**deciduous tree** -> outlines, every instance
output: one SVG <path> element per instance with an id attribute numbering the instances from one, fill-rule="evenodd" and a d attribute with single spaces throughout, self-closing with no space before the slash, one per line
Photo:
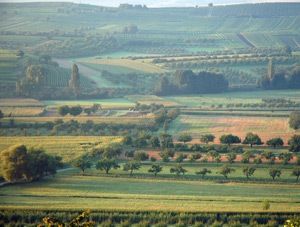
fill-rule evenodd
<path id="1" fill-rule="evenodd" d="M 203 179 L 205 176 L 205 175 L 212 173 L 211 172 L 211 170 L 207 169 L 208 168 L 203 168 L 203 169 L 195 173 L 198 175 L 201 175 Z"/>
<path id="2" fill-rule="evenodd" d="M 184 145 L 187 141 L 188 142 L 192 141 L 192 136 L 186 133 L 179 135 L 178 140 L 179 141 L 184 143 Z"/>
<path id="3" fill-rule="evenodd" d="M 290 115 L 289 119 L 289 123 L 290 127 L 296 130 L 300 128 L 300 111 L 294 111 L 296 112 L 292 112 Z"/>
<path id="4" fill-rule="evenodd" d="M 228 175 L 235 171 L 235 169 L 228 167 L 230 166 L 224 165 L 220 170 L 218 173 L 224 176 L 226 180 L 228 177 Z"/>
<path id="5" fill-rule="evenodd" d="M 232 144 L 236 144 L 241 143 L 241 139 L 237 136 L 230 134 L 226 135 L 222 135 L 220 138 L 220 142 L 223 144 L 227 144 L 229 146 Z"/>
<path id="6" fill-rule="evenodd" d="M 149 155 L 145 152 L 139 151 L 141 152 L 136 152 L 134 155 L 134 160 L 139 161 L 145 161 L 149 159 Z"/>
<path id="7" fill-rule="evenodd" d="M 153 164 L 149 170 L 147 171 L 150 173 L 154 173 L 155 176 L 160 172 L 162 171 L 162 167 L 161 166 L 157 164 Z"/>
<path id="8" fill-rule="evenodd" d="M 188 171 L 185 169 L 180 165 L 177 165 L 171 168 L 170 169 L 170 173 L 174 173 L 178 176 L 181 174 L 185 175 L 184 174 Z"/>
<path id="9" fill-rule="evenodd" d="M 249 178 L 249 177 L 253 175 L 256 170 L 256 168 L 248 166 L 243 168 L 243 173 L 247 178 L 248 180 Z"/>
<path id="10" fill-rule="evenodd" d="M 82 171 L 83 174 L 85 170 L 91 168 L 91 163 L 90 159 L 88 155 L 84 155 L 78 158 L 78 159 L 74 161 L 74 166 L 78 168 Z"/>
<path id="11" fill-rule="evenodd" d="M 141 166 L 141 164 L 139 162 L 135 161 L 129 161 L 131 162 L 127 162 L 123 167 L 123 170 L 126 171 L 130 171 L 130 175 L 132 175 L 134 170 L 139 170 Z"/>
<path id="12" fill-rule="evenodd" d="M 66 105 L 58 107 L 58 113 L 62 116 L 64 116 L 68 114 L 70 110 L 69 106 Z"/>
<path id="13" fill-rule="evenodd" d="M 283 146 L 284 144 L 283 140 L 282 139 L 278 137 L 279 138 L 273 138 L 267 141 L 266 144 L 273 147 L 274 148 L 278 147 L 279 146 Z"/>
<path id="14" fill-rule="evenodd" d="M 289 146 L 289 150 L 292 152 L 300 152 L 300 135 L 294 135 L 288 142 Z"/>
<path id="15" fill-rule="evenodd" d="M 274 181 L 277 176 L 279 178 L 281 174 L 281 170 L 276 168 L 273 168 L 269 170 L 269 174 L 272 179 L 273 179 Z"/>
<path id="16" fill-rule="evenodd" d="M 212 134 L 204 134 L 206 135 L 202 135 L 200 138 L 200 140 L 203 144 L 204 143 L 208 144 L 209 142 L 213 142 L 215 138 L 216 137 Z"/>
<path id="17" fill-rule="evenodd" d="M 259 145 L 263 144 L 260 137 L 256 134 L 250 133 L 248 133 L 245 138 L 243 142 L 243 144 L 249 144 L 251 147 L 252 149 L 253 145 Z"/>
<path id="18" fill-rule="evenodd" d="M 113 159 L 109 159 L 105 158 L 97 162 L 96 167 L 96 169 L 100 170 L 104 170 L 107 175 L 111 169 L 115 169 L 120 168 L 120 167 L 117 162 L 117 161 Z"/>
<path id="19" fill-rule="evenodd" d="M 299 167 L 295 167 L 292 172 L 292 176 L 296 176 L 296 181 L 298 181 L 300 176 L 300 168 Z"/>

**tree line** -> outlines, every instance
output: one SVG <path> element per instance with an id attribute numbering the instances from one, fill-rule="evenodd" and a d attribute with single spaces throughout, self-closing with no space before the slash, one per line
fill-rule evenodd
<path id="1" fill-rule="evenodd" d="M 203 146 L 196 144 L 187 145 L 186 142 L 190 142 L 193 140 L 192 136 L 186 133 L 180 134 L 176 140 L 183 143 L 183 144 L 174 143 L 174 140 L 172 135 L 165 133 L 161 133 L 159 136 L 150 134 L 145 132 L 140 132 L 133 136 L 129 135 L 125 135 L 124 140 L 126 145 L 130 145 L 139 148 L 147 147 L 164 149 L 167 148 L 174 148 L 178 150 L 193 151 L 203 151 L 206 149 Z M 241 144 L 249 145 L 251 148 L 255 145 L 262 145 L 264 144 L 259 135 L 250 132 L 246 134 L 245 138 L 242 141 L 240 137 L 232 134 L 226 134 L 222 135 L 219 139 L 222 144 L 227 145 L 227 147 L 231 147 L 232 144 Z M 288 141 L 289 147 L 290 152 L 300 152 L 300 135 L 295 135 Z M 280 137 L 276 137 L 268 140 L 266 144 L 274 148 L 280 147 L 284 145 L 284 141 Z M 206 145 L 215 141 L 215 136 L 212 134 L 204 134 L 200 136 L 200 141 Z"/>
<path id="2" fill-rule="evenodd" d="M 265 75 L 259 82 L 260 86 L 264 89 L 268 90 L 285 89 L 299 89 L 300 87 L 300 66 L 296 66 L 291 69 L 282 70 L 275 72 L 274 68 L 273 70 L 268 72 L 268 75 Z M 273 66 L 268 66 L 271 67 Z"/>
<path id="3" fill-rule="evenodd" d="M 223 75 L 209 72 L 203 72 L 195 73 L 190 70 L 177 70 L 173 76 L 169 78 L 165 76 L 161 78 L 157 85 L 155 92 L 159 95 L 187 94 L 216 93 L 223 92 L 228 89 L 228 82 Z"/>
<path id="4" fill-rule="evenodd" d="M 95 168 L 98 170 L 103 171 L 107 174 L 109 174 L 110 170 L 115 169 L 121 168 L 121 167 L 115 158 L 109 158 L 104 155 L 100 160 L 95 163 Z M 123 171 L 129 172 L 130 176 L 132 176 L 134 172 L 139 170 L 142 166 L 142 162 L 147 158 L 147 155 L 142 153 L 137 153 L 134 157 L 134 159 L 127 162 L 123 165 Z M 93 166 L 93 163 L 87 155 L 81 157 L 74 162 L 74 166 L 80 169 L 84 173 L 85 171 Z M 177 176 L 184 175 L 189 171 L 185 168 L 180 163 L 169 168 L 169 172 Z M 235 171 L 235 169 L 230 167 L 228 164 L 224 164 L 216 173 L 222 175 L 226 179 L 228 179 L 229 175 Z M 255 174 L 256 168 L 252 166 L 246 166 L 242 168 L 243 175 L 248 179 Z M 156 177 L 163 169 L 163 166 L 159 164 L 152 164 L 148 171 L 148 172 L 152 174 Z M 283 171 L 279 168 L 270 168 L 268 173 L 270 177 L 274 180 L 280 177 Z M 200 175 L 203 179 L 207 175 L 212 173 L 211 169 L 204 168 L 195 172 L 196 175 Z M 298 182 L 300 175 L 300 167 L 295 167 L 292 172 L 292 176 L 295 176 Z M 153 163 L 156 160 L 152 160 Z"/>

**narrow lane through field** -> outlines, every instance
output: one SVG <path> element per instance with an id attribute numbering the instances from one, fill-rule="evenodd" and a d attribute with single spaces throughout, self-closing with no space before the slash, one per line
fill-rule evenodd
<path id="1" fill-rule="evenodd" d="M 90 68 L 81 64 L 78 62 L 72 59 L 54 59 L 54 61 L 58 63 L 60 67 L 64 68 L 71 69 L 73 64 L 75 63 L 78 65 L 79 69 L 79 73 L 89 79 L 95 82 L 98 88 L 108 88 L 117 87 L 117 86 L 106 79 L 102 77 L 102 76 L 101 72 L 98 71 Z"/>

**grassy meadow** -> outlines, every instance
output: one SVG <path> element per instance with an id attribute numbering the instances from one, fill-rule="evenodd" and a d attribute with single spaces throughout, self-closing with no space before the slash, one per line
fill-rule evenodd
<path id="1" fill-rule="evenodd" d="M 83 209 L 106 210 L 147 211 L 145 210 L 158 211 L 179 211 L 186 212 L 190 211 L 199 212 L 209 211 L 210 212 L 264 212 L 262 208 L 262 202 L 266 199 L 270 201 L 271 207 L 268 212 L 295 212 L 299 211 L 299 185 L 293 184 L 242 183 L 219 183 L 199 180 L 191 181 L 185 181 L 173 179 L 144 179 L 124 177 L 88 176 L 83 176 L 76 170 L 69 170 L 60 173 L 54 178 L 49 178 L 42 181 L 24 185 L 14 185 L 0 188 L 1 197 L 0 208 L 11 209 L 45 209 L 66 210 Z"/>

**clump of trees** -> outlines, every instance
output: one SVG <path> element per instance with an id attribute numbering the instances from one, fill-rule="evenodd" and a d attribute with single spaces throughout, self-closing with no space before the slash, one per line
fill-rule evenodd
<path id="1" fill-rule="evenodd" d="M 267 141 L 266 143 L 268 146 L 272 146 L 274 148 L 279 147 L 284 145 L 284 141 L 279 137 L 275 138 L 273 138 Z"/>
<path id="2" fill-rule="evenodd" d="M 120 168 L 120 167 L 115 159 L 111 159 L 105 158 L 97 162 L 96 167 L 96 169 L 100 170 L 104 170 L 107 175 L 111 169 L 115 169 Z"/>
<path id="3" fill-rule="evenodd" d="M 188 94 L 213 93 L 217 93 L 225 91 L 228 89 L 228 82 L 223 75 L 209 72 L 200 72 L 197 74 L 190 70 L 178 70 L 172 78 L 168 79 L 166 76 L 161 78 L 161 79 L 157 85 L 155 92 L 160 95 L 184 94 Z"/>
<path id="4" fill-rule="evenodd" d="M 81 114 L 83 110 L 81 106 L 76 106 L 70 107 L 66 105 L 58 107 L 58 112 L 61 116 L 65 116 L 65 115 L 69 114 L 73 116 L 77 116 Z"/>
<path id="5" fill-rule="evenodd" d="M 210 142 L 214 142 L 215 136 L 211 134 L 204 134 L 206 135 L 202 135 L 200 138 L 200 140 L 203 144 L 204 143 L 208 144 Z"/>
<path id="6" fill-rule="evenodd" d="M 179 135 L 178 140 L 179 142 L 183 142 L 185 144 L 187 142 L 193 141 L 191 140 L 193 139 L 192 136 L 186 133 L 182 133 L 184 134 Z"/>
<path id="7" fill-rule="evenodd" d="M 264 143 L 260 140 L 262 139 L 256 134 L 250 133 L 248 133 L 243 141 L 243 144 L 249 144 L 251 147 L 252 149 L 253 145 L 261 145 Z"/>
<path id="8" fill-rule="evenodd" d="M 248 180 L 249 178 L 249 177 L 253 175 L 256 170 L 256 168 L 249 166 L 245 167 L 244 167 L 242 171 L 243 171 L 243 173 L 247 178 Z"/>
<path id="9" fill-rule="evenodd" d="M 84 155 L 83 155 L 75 160 L 74 159 L 73 165 L 81 170 L 83 174 L 87 169 L 91 168 L 92 164 L 91 159 L 90 161 L 90 156 L 86 154 Z"/>
<path id="10" fill-rule="evenodd" d="M 295 111 L 291 113 L 289 119 L 289 123 L 290 127 L 296 130 L 300 128 L 300 113 L 299 111 Z"/>
<path id="11" fill-rule="evenodd" d="M 156 176 L 157 176 L 158 173 L 162 171 L 162 167 L 161 166 L 157 164 L 153 164 L 149 170 L 148 171 L 149 173 L 153 173 L 155 177 Z"/>
<path id="12" fill-rule="evenodd" d="M 269 174 L 270 176 L 273 180 L 274 182 L 275 179 L 280 177 L 281 175 L 281 170 L 277 168 L 273 168 L 269 170 Z"/>
<path id="13" fill-rule="evenodd" d="M 275 72 L 276 71 L 269 70 L 269 71 L 268 75 L 264 76 L 259 82 L 260 86 L 264 89 L 270 89 L 268 90 L 277 89 L 296 89 L 300 88 L 300 66 L 296 66 L 291 69 L 284 70 Z"/>
<path id="14" fill-rule="evenodd" d="M 232 143 L 233 144 L 241 143 L 241 139 L 237 136 L 230 134 L 226 135 L 222 135 L 220 138 L 220 142 L 223 144 L 227 144 L 229 147 Z"/>
<path id="15" fill-rule="evenodd" d="M 184 169 L 182 165 L 177 165 L 175 166 L 170 168 L 170 173 L 175 173 L 178 177 L 180 174 L 184 175 L 187 171 L 188 170 Z"/>
<path id="16" fill-rule="evenodd" d="M 102 109 L 101 105 L 97 104 L 93 104 L 91 107 L 83 108 L 79 105 L 75 106 L 71 106 L 65 105 L 58 107 L 57 112 L 58 110 L 59 115 L 64 116 L 66 116 L 68 114 L 75 116 L 79 115 L 83 112 L 89 115 L 96 113 L 99 109 Z"/>
<path id="17" fill-rule="evenodd" d="M 30 65 L 26 68 L 25 75 L 23 78 L 16 83 L 16 91 L 17 95 L 30 96 L 32 95 L 34 91 L 38 90 L 43 85 L 45 76 L 45 71 L 42 65 L 38 64 L 37 65 L 33 64 L 35 65 Z"/>
<path id="18" fill-rule="evenodd" d="M 129 171 L 130 173 L 130 175 L 132 175 L 134 170 L 139 170 L 141 166 L 141 163 L 136 161 L 131 161 L 127 162 L 123 167 L 124 172 L 125 171 Z"/>
<path id="19" fill-rule="evenodd" d="M 0 120 L 4 117 L 4 113 L 0 110 Z"/>
<path id="20" fill-rule="evenodd" d="M 203 179 L 207 174 L 208 174 L 212 173 L 210 172 L 212 171 L 206 168 L 205 168 L 201 169 L 201 170 L 196 172 L 197 175 L 201 175 Z"/>
<path id="21" fill-rule="evenodd" d="M 288 142 L 289 146 L 289 150 L 292 152 L 300 152 L 300 135 L 294 135 Z"/>
<path id="22" fill-rule="evenodd" d="M 6 181 L 11 182 L 26 181 L 28 182 L 41 179 L 45 176 L 52 175 L 56 173 L 57 168 L 62 167 L 61 157 L 48 155 L 45 151 L 41 149 L 33 148 L 28 149 L 25 145 L 17 145 L 9 148 L 1 152 L 0 160 L 0 164 L 1 174 Z"/>
<path id="23" fill-rule="evenodd" d="M 224 176 L 226 180 L 227 178 L 228 180 L 228 175 L 235 171 L 235 169 L 231 168 L 227 165 L 224 165 L 219 171 L 218 173 Z"/>

